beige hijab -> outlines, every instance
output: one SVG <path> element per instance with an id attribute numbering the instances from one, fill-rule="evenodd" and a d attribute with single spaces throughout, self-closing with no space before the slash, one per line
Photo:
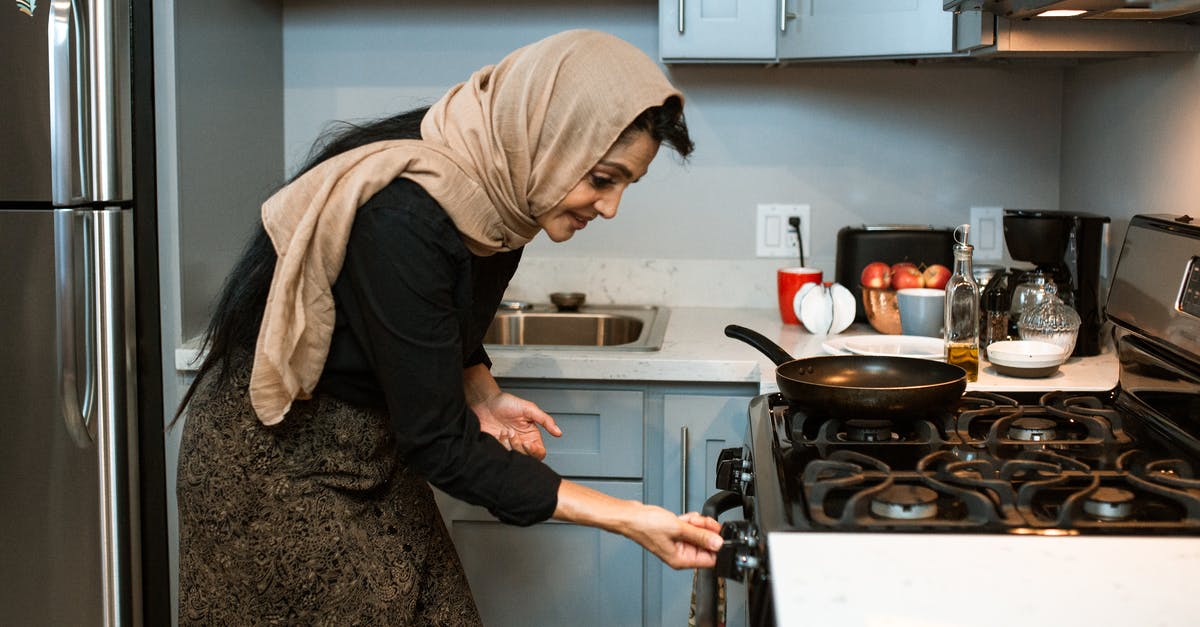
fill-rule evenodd
<path id="1" fill-rule="evenodd" d="M 499 63 L 476 71 L 467 81 L 450 89 L 428 112 L 421 123 L 422 139 L 378 142 L 347 151 L 316 166 L 272 196 L 262 207 L 262 220 L 278 256 L 257 343 L 250 385 L 251 402 L 261 422 L 270 425 L 281 421 L 295 399 L 309 399 L 323 369 L 333 332 L 335 311 L 330 287 L 340 272 L 356 209 L 398 176 L 418 182 L 448 213 L 469 249 L 480 256 L 522 247 L 539 231 L 535 217 L 555 206 L 605 154 L 620 134 L 643 111 L 681 94 L 668 82 L 655 62 L 634 46 L 609 34 L 573 29 L 514 51 Z"/>

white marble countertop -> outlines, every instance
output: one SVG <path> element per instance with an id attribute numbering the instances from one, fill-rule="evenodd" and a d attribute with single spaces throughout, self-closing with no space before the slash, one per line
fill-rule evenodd
<path id="1" fill-rule="evenodd" d="M 724 336 L 724 326 L 738 324 L 760 332 L 798 358 L 826 354 L 822 346 L 830 337 L 812 335 L 798 326 L 782 324 L 775 309 L 672 308 L 662 348 L 658 351 L 547 350 L 539 351 L 519 348 L 489 347 L 493 374 L 498 377 L 697 382 L 758 382 L 761 392 L 777 391 L 773 363 L 751 346 Z M 992 391 L 1039 390 L 1109 390 L 1117 384 L 1118 369 L 1115 355 L 1111 350 L 1096 357 L 1072 358 L 1052 376 L 1033 379 L 999 375 L 986 361 L 982 361 L 979 381 L 968 384 L 968 390 Z M 842 336 L 876 334 L 869 325 L 856 324 Z"/>
<path id="2" fill-rule="evenodd" d="M 685 382 L 757 383 L 761 392 L 777 391 L 773 363 L 751 346 L 724 336 L 724 326 L 737 324 L 756 330 L 774 341 L 797 358 L 825 354 L 822 344 L 830 337 L 810 335 L 800 327 L 782 324 L 775 309 L 746 309 L 678 307 L 670 309 L 670 319 L 660 351 L 571 350 L 539 350 L 511 347 L 488 347 L 496 377 L 568 380 L 595 380 Z M 997 374 L 986 361 L 982 361 L 979 381 L 967 384 L 969 390 L 993 391 L 1040 390 L 1108 390 L 1116 385 L 1118 372 L 1116 356 L 1110 351 L 1095 357 L 1070 359 L 1053 376 L 1036 379 L 1010 377 Z M 176 351 L 176 367 L 181 371 L 194 370 L 196 351 L 192 343 Z M 842 335 L 863 335 L 876 333 L 867 324 L 857 324 Z"/>

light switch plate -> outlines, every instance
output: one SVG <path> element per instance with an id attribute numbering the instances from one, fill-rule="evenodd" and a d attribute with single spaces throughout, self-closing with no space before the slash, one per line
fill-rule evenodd
<path id="1" fill-rule="evenodd" d="M 1005 210 L 1001 207 L 970 207 L 971 239 L 970 243 L 974 246 L 973 259 L 977 261 L 1001 261 L 1004 256 L 1003 215 Z"/>
<path id="2" fill-rule="evenodd" d="M 756 257 L 798 258 L 799 253 L 795 233 L 788 221 L 789 217 L 796 216 L 800 217 L 800 231 L 806 257 L 811 257 L 810 232 L 810 206 L 806 204 L 758 204 L 757 208 L 756 227 Z"/>

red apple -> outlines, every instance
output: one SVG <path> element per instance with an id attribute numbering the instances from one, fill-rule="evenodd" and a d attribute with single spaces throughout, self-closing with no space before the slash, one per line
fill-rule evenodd
<path id="1" fill-rule="evenodd" d="M 893 264 L 891 267 L 891 271 L 893 275 L 899 272 L 903 269 L 908 267 L 917 268 L 916 264 L 907 261 L 904 261 Z"/>
<path id="2" fill-rule="evenodd" d="M 943 289 L 947 283 L 951 275 L 950 269 L 945 266 L 938 264 L 934 264 L 927 267 L 923 273 L 926 288 Z"/>
<path id="3" fill-rule="evenodd" d="M 873 288 L 889 288 L 891 281 L 891 269 L 888 264 L 881 262 L 872 262 L 865 266 L 862 272 L 860 279 L 862 286 Z"/>
<path id="4" fill-rule="evenodd" d="M 891 284 L 892 289 L 899 290 L 901 289 L 925 287 L 925 281 L 921 272 L 914 264 L 896 264 L 893 268 Z"/>

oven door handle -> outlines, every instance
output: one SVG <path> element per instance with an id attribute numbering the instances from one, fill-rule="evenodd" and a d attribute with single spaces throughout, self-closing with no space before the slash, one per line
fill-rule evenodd
<path id="1" fill-rule="evenodd" d="M 718 625 L 719 600 L 718 596 L 719 590 L 718 578 L 714 568 L 696 569 L 693 584 L 693 596 L 695 627 L 714 627 Z M 742 494 L 733 491 L 723 490 L 706 499 L 701 511 L 702 515 L 716 519 L 721 514 L 744 504 Z"/>

